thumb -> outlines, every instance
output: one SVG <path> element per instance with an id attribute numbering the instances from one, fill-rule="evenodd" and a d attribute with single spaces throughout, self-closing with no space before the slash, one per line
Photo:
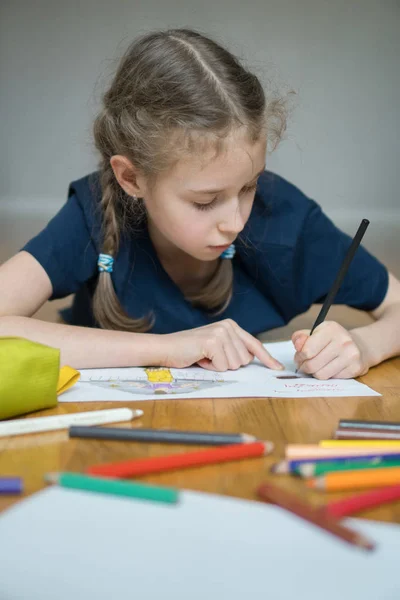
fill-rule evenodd
<path id="1" fill-rule="evenodd" d="M 309 337 L 310 333 L 310 330 L 300 330 L 295 332 L 292 336 L 292 342 L 297 352 L 301 351 L 306 341 Z"/>
<path id="2" fill-rule="evenodd" d="M 216 371 L 216 370 L 211 360 L 207 358 L 202 358 L 204 359 L 199 360 L 196 364 L 201 367 L 207 370 Z"/>

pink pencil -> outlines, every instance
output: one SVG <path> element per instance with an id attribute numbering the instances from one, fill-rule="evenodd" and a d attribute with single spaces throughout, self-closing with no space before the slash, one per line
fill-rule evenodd
<path id="1" fill-rule="evenodd" d="M 392 448 L 374 448 L 373 450 L 370 448 L 323 448 L 318 445 L 312 444 L 288 444 L 285 449 L 285 458 L 288 460 L 294 460 L 307 459 L 311 462 L 315 459 L 327 458 L 354 457 L 358 456 L 359 457 L 368 456 L 372 454 L 381 456 L 388 455 L 394 452 Z"/>

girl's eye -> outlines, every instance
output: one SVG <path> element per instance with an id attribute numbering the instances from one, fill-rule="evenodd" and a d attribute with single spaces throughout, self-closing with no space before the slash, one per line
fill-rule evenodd
<path id="1" fill-rule="evenodd" d="M 217 198 L 214 198 L 211 202 L 207 203 L 193 203 L 197 210 L 204 211 L 210 210 L 214 207 L 217 201 Z M 256 182 L 250 186 L 244 187 L 241 192 L 243 194 L 249 193 L 255 191 L 257 187 L 257 182 Z"/>
<path id="2" fill-rule="evenodd" d="M 195 201 L 194 205 L 198 210 L 203 211 L 211 210 L 214 206 L 217 200 L 215 197 L 211 202 L 207 203 L 196 203 Z"/>

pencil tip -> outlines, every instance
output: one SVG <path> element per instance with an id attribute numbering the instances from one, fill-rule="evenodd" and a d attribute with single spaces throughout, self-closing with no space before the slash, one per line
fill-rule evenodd
<path id="1" fill-rule="evenodd" d="M 245 443 L 249 443 L 257 441 L 257 438 L 254 436 L 247 434 L 242 434 L 242 441 Z"/>
<path id="2" fill-rule="evenodd" d="M 270 469 L 270 472 L 274 474 L 287 474 L 289 473 L 289 469 L 288 465 L 286 461 L 282 461 L 272 465 Z"/>
<path id="3" fill-rule="evenodd" d="M 265 441 L 264 444 L 264 454 L 268 454 L 273 451 L 274 447 L 274 446 L 273 442 L 267 441 Z"/>
<path id="4" fill-rule="evenodd" d="M 358 546 L 366 550 L 371 551 L 375 549 L 375 543 L 360 534 L 358 534 L 356 538 L 356 542 Z"/>
<path id="5" fill-rule="evenodd" d="M 313 477 L 315 473 L 315 469 L 313 464 L 308 463 L 304 463 L 306 464 L 301 465 L 298 467 L 298 471 L 301 477 L 308 478 Z"/>
<path id="6" fill-rule="evenodd" d="M 53 484 L 58 483 L 58 480 L 59 478 L 57 473 L 46 473 L 44 477 L 45 482 L 49 484 Z"/>

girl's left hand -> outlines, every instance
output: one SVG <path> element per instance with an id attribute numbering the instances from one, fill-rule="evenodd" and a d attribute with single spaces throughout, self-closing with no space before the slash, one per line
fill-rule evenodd
<path id="1" fill-rule="evenodd" d="M 310 337 L 310 330 L 302 330 L 294 333 L 292 339 L 296 352 L 294 359 L 300 371 L 309 374 L 318 379 L 325 380 L 332 378 L 348 379 L 364 375 L 368 372 L 370 364 L 367 350 L 357 335 L 348 331 L 336 322 L 330 321 L 325 321 L 316 328 Z"/>

